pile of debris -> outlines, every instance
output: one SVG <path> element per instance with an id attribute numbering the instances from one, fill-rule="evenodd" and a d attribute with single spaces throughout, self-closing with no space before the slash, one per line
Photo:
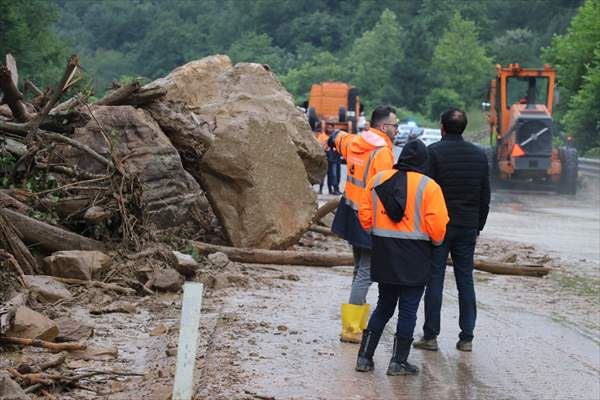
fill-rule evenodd
<path id="1" fill-rule="evenodd" d="M 34 346 L 56 351 L 96 351 L 85 346 L 91 328 L 69 318 L 52 318 L 44 314 L 45 307 L 81 301 L 74 288 L 111 293 L 124 297 L 147 296 L 159 291 L 179 291 L 185 279 L 204 280 L 208 288 L 222 288 L 232 284 L 246 284 L 246 279 L 231 273 L 225 277 L 210 271 L 223 255 L 212 255 L 213 262 L 207 271 L 199 267 L 198 260 L 204 260 L 190 244 L 193 239 L 215 244 L 262 249 L 284 249 L 298 242 L 314 221 L 318 206 L 311 184 L 319 182 L 325 169 L 326 159 L 304 116 L 267 66 L 247 63 L 233 65 L 227 56 L 212 56 L 181 66 L 168 75 L 144 86 L 137 81 L 118 85 L 101 99 L 93 100 L 90 91 L 81 87 L 85 80 L 77 55 L 69 58 L 64 74 L 55 86 L 42 90 L 26 79 L 21 92 L 16 61 L 9 53 L 0 69 L 0 292 L 0 346 Z M 31 391 L 52 398 L 51 388 L 60 386 L 64 390 L 78 386 L 89 375 L 61 374 L 56 369 L 66 357 L 63 353 L 58 359 L 43 365 L 8 369 L 0 377 L 0 397 L 25 398 Z M 91 313 L 130 312 L 131 302 L 117 301 L 87 310 Z"/>

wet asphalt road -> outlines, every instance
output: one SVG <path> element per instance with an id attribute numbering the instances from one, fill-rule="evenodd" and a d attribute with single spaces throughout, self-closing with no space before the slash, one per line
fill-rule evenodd
<path id="1" fill-rule="evenodd" d="M 458 332 L 458 306 L 452 271 L 448 269 L 443 312 L 442 333 L 439 338 L 440 352 L 412 351 L 410 360 L 422 370 L 417 377 L 387 377 L 385 373 L 391 352 L 396 315 L 389 323 L 375 355 L 376 370 L 372 373 L 355 372 L 354 367 L 358 345 L 339 343 L 340 319 L 339 306 L 348 296 L 351 277 L 348 272 L 314 268 L 293 269 L 302 279 L 284 290 L 267 289 L 230 298 L 226 310 L 238 313 L 243 306 L 243 319 L 271 326 L 269 331 L 251 331 L 231 345 L 241 352 L 241 367 L 251 378 L 245 382 L 243 389 L 259 398 L 290 399 L 585 399 L 598 399 L 600 395 L 600 350 L 597 343 L 546 315 L 533 313 L 494 284 L 494 278 L 477 283 L 479 308 L 474 352 L 462 353 L 454 348 Z M 376 304 L 376 287 L 371 287 L 369 303 Z M 415 336 L 419 334 L 422 324 L 422 304 Z M 276 326 L 285 326 L 285 331 L 279 331 Z"/>

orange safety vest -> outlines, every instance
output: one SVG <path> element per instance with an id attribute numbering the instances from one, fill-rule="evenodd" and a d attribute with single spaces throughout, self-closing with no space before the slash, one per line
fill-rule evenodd
<path id="1" fill-rule="evenodd" d="M 448 213 L 441 188 L 434 180 L 422 174 L 415 172 L 407 172 L 407 198 L 404 218 L 399 222 L 395 222 L 388 217 L 382 203 L 376 193 L 375 188 L 392 177 L 398 170 L 390 169 L 377 174 L 370 179 L 359 205 L 359 220 L 363 228 L 375 236 L 402 239 L 431 241 L 435 245 L 440 245 L 443 241 L 446 231 L 446 226 L 449 220 Z"/>
<path id="2" fill-rule="evenodd" d="M 367 186 L 368 180 L 378 172 L 392 168 L 394 162 L 393 160 L 392 143 L 385 133 L 372 127 L 370 130 L 357 135 L 344 132 L 340 132 L 335 139 L 335 145 L 337 150 L 346 161 L 347 165 L 347 176 L 344 195 L 346 204 L 357 211 L 360 199 Z"/>

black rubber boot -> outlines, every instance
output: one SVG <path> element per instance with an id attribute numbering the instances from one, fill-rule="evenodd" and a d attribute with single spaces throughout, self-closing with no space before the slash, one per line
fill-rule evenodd
<path id="1" fill-rule="evenodd" d="M 411 364 L 407 361 L 413 339 L 402 339 L 395 335 L 394 342 L 393 354 L 388 367 L 387 374 L 391 376 L 400 375 L 417 375 L 419 371 L 417 367 Z"/>
<path id="2" fill-rule="evenodd" d="M 357 359 L 355 370 L 361 372 L 366 372 L 374 370 L 374 365 L 373 356 L 379 342 L 382 332 L 378 332 L 367 330 L 363 331 L 362 339 Z"/>

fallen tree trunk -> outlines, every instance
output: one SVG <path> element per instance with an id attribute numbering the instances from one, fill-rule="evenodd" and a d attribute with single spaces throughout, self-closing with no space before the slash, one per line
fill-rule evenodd
<path id="1" fill-rule="evenodd" d="M 286 251 L 255 249 L 227 247 L 200 242 L 192 241 L 191 244 L 202 254 L 208 254 L 218 252 L 222 252 L 228 256 L 230 260 L 239 262 L 261 264 L 290 265 L 313 266 L 329 267 L 353 265 L 353 256 L 349 253 L 331 253 L 319 252 L 297 251 Z"/>
<path id="2" fill-rule="evenodd" d="M 41 272 L 36 260 L 22 241 L 23 237 L 10 219 L 0 214 L 0 248 L 7 249 L 7 253 L 0 249 L 0 260 L 5 258 L 9 259 L 9 263 L 14 266 L 14 263 L 21 268 L 28 274 L 35 274 Z M 13 260 L 10 260 L 13 256 Z"/>
<path id="3" fill-rule="evenodd" d="M 319 221 L 329 213 L 332 212 L 336 210 L 340 202 L 341 198 L 339 197 L 330 200 L 318 209 L 313 220 L 314 222 L 318 222 Z"/>
<path id="4" fill-rule="evenodd" d="M 0 65 L 0 89 L 3 93 L 2 101 L 10 107 L 14 120 L 18 122 L 28 122 L 33 116 L 28 112 L 24 102 L 22 93 L 17 89 L 17 83 L 13 80 L 18 77 L 16 70 L 16 64 L 11 54 L 6 55 L 7 65 Z M 10 58 L 13 62 L 8 62 Z"/>
<path id="5" fill-rule="evenodd" d="M 531 265 L 529 266 L 484 259 L 474 259 L 474 269 L 495 274 L 506 275 L 528 276 L 541 277 L 546 275 L 553 270 L 550 268 L 537 265 Z M 448 258 L 447 265 L 452 266 L 453 264 L 452 260 Z"/>
<path id="6" fill-rule="evenodd" d="M 353 255 L 350 253 L 335 253 L 292 251 L 285 251 L 239 248 L 215 245 L 201 242 L 192 241 L 191 244 L 202 254 L 208 254 L 217 252 L 221 252 L 227 255 L 232 261 L 248 263 L 263 264 L 288 265 L 317 266 L 328 267 L 353 265 Z M 544 276 L 553 270 L 547 267 L 539 266 L 528 266 L 481 259 L 475 259 L 475 269 L 491 273 L 507 275 L 538 276 Z M 448 259 L 448 265 L 452 265 L 452 261 Z"/>
<path id="7" fill-rule="evenodd" d="M 22 234 L 25 241 L 31 243 L 36 243 L 47 249 L 52 251 L 71 250 L 105 250 L 105 245 L 101 242 L 79 235 L 20 214 L 14 211 L 6 209 L 0 209 L 0 214 L 7 218 L 18 230 Z"/>
<path id="8" fill-rule="evenodd" d="M 101 99 L 94 103 L 96 105 L 120 105 L 125 104 L 124 101 L 130 97 L 134 93 L 140 89 L 140 85 L 139 81 L 133 81 L 118 88 L 108 93 Z"/>

